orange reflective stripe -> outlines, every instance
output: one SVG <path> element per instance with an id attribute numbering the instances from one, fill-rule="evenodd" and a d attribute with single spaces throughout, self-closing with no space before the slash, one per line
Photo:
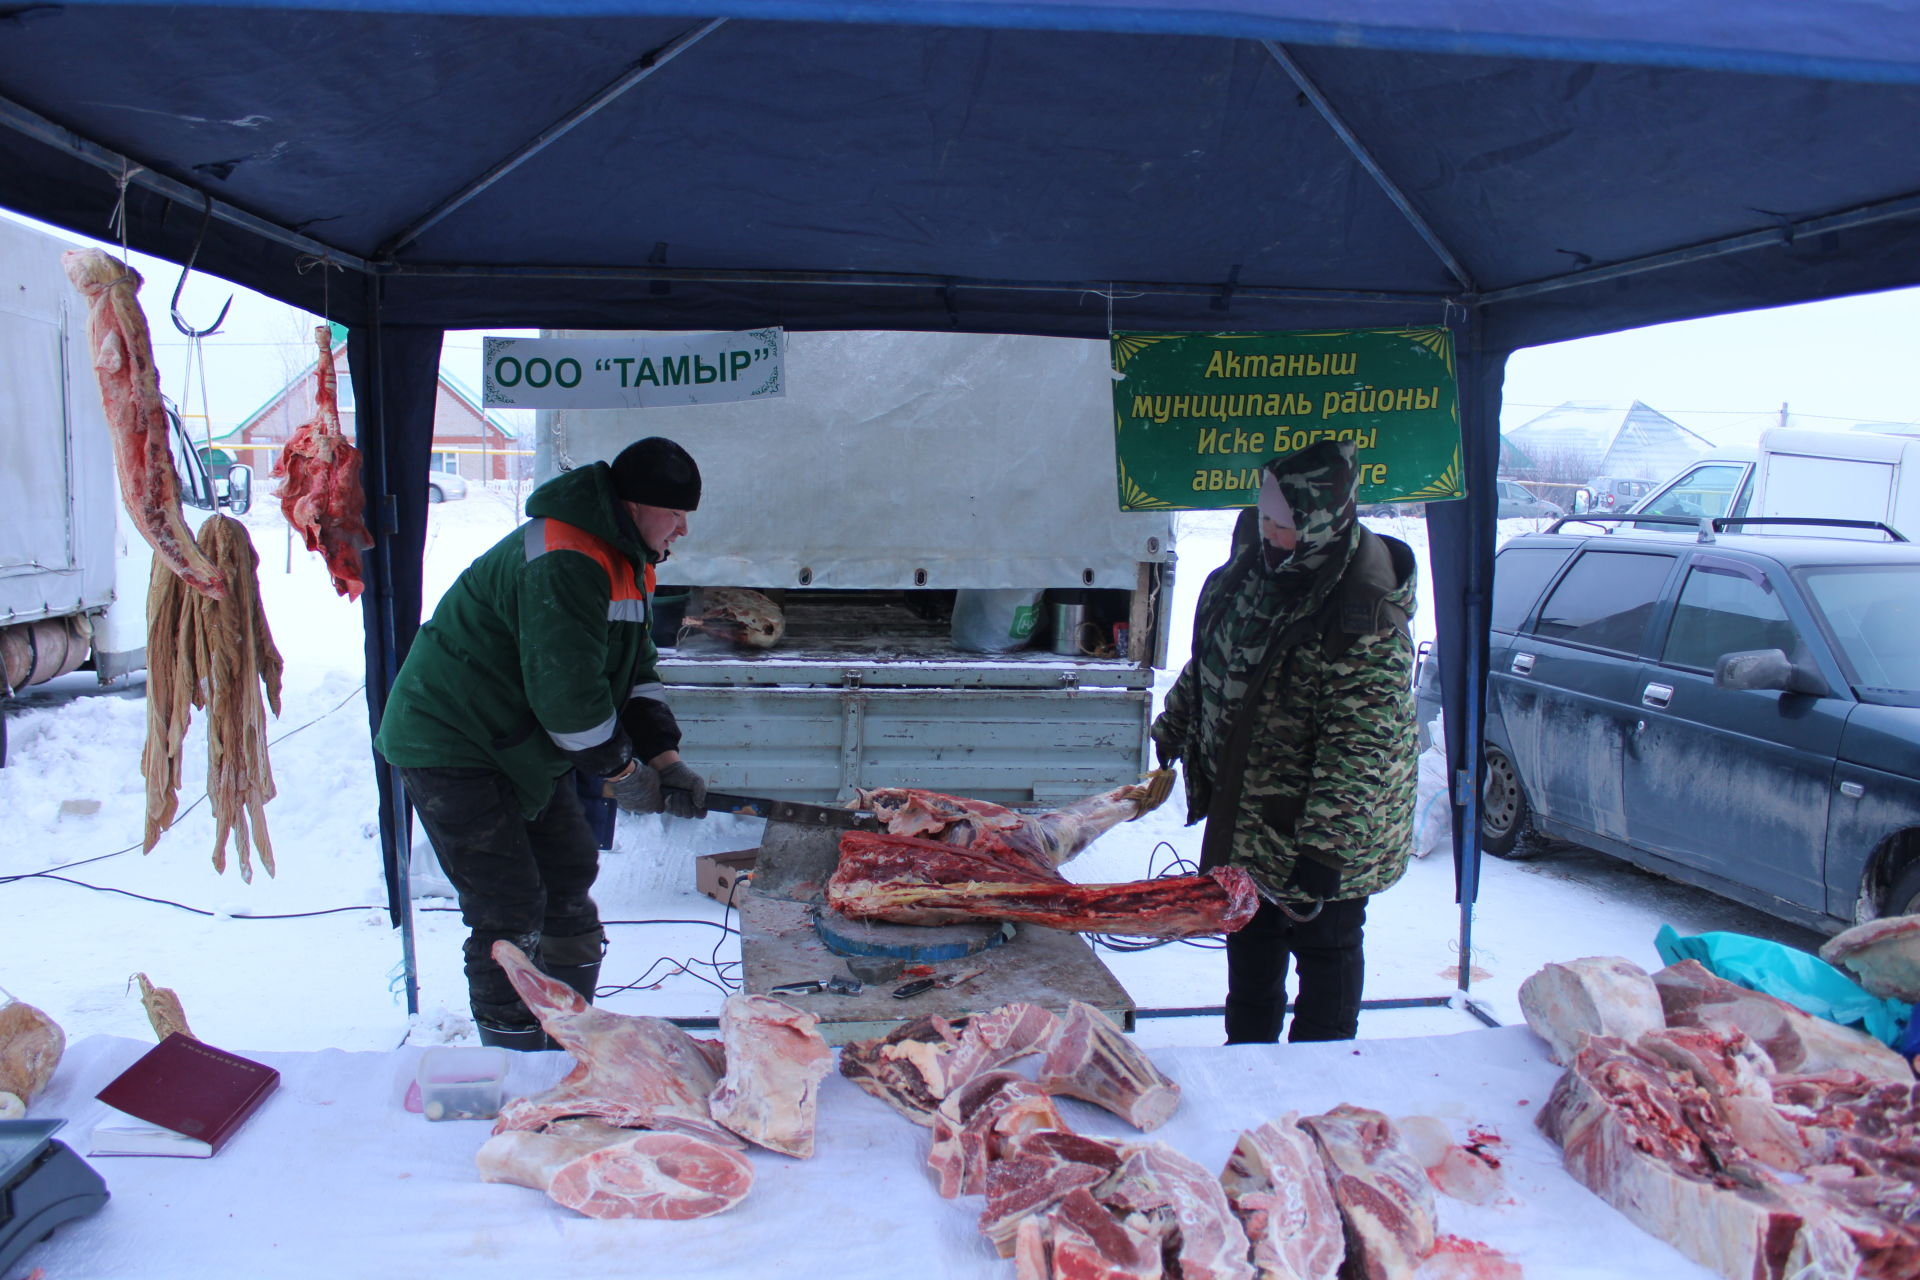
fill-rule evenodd
<path id="1" fill-rule="evenodd" d="M 645 566 L 646 589 L 644 593 L 635 576 L 631 562 L 611 543 L 583 529 L 550 517 L 545 520 L 545 551 L 570 550 L 584 554 L 598 562 L 607 573 L 611 587 L 611 601 L 638 600 L 652 595 L 654 575 L 652 564 Z"/>

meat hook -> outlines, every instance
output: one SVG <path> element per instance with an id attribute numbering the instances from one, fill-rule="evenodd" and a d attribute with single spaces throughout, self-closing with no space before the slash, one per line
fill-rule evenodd
<path id="1" fill-rule="evenodd" d="M 170 308 L 172 322 L 180 333 L 192 339 L 198 339 L 218 333 L 236 299 L 231 294 L 212 325 L 204 329 L 194 329 L 182 317 L 179 306 L 181 295 L 201 248 L 212 217 L 212 199 L 210 193 L 203 192 L 205 207 L 203 218 L 192 249 L 173 292 Z"/>

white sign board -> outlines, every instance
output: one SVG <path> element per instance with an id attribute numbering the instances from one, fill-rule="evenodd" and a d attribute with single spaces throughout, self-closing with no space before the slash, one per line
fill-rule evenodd
<path id="1" fill-rule="evenodd" d="M 784 340 L 780 327 L 742 332 L 639 336 L 605 339 L 485 337 L 484 342 L 483 406 L 534 409 L 652 408 L 773 398 L 784 396 Z"/>

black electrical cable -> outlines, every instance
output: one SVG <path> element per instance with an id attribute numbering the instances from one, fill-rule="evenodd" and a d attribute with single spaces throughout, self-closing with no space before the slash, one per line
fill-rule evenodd
<path id="1" fill-rule="evenodd" d="M 1136 938 L 1107 934 L 1088 934 L 1089 941 L 1095 946 L 1119 953 L 1128 954 L 1156 949 L 1174 942 L 1199 949 L 1222 950 L 1226 946 L 1223 935 L 1213 935 L 1181 939 Z M 1147 879 L 1172 878 L 1199 874 L 1198 865 L 1182 855 L 1167 842 L 1162 841 L 1150 852 Z M 1157 871 L 1154 864 L 1162 849 L 1170 855 L 1170 861 Z"/>

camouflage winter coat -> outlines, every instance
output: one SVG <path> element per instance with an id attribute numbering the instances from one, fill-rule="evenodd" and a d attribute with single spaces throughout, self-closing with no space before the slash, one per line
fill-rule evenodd
<path id="1" fill-rule="evenodd" d="M 1415 566 L 1406 544 L 1372 534 L 1354 519 L 1356 477 L 1351 444 L 1323 442 L 1267 465 L 1294 511 L 1300 542 L 1278 571 L 1266 567 L 1251 508 L 1237 528 L 1231 557 L 1204 585 L 1196 615 L 1192 657 L 1170 692 L 1153 732 L 1164 753 L 1185 761 L 1190 823 L 1208 818 L 1202 866 L 1231 862 L 1250 871 L 1266 896 L 1303 905 L 1313 899 L 1288 881 L 1302 855 L 1341 868 L 1339 899 L 1380 893 L 1399 879 L 1409 858 L 1416 758 L 1410 679 L 1412 653 L 1406 623 L 1415 606 Z M 1240 723 L 1252 687 L 1251 720 Z"/>

